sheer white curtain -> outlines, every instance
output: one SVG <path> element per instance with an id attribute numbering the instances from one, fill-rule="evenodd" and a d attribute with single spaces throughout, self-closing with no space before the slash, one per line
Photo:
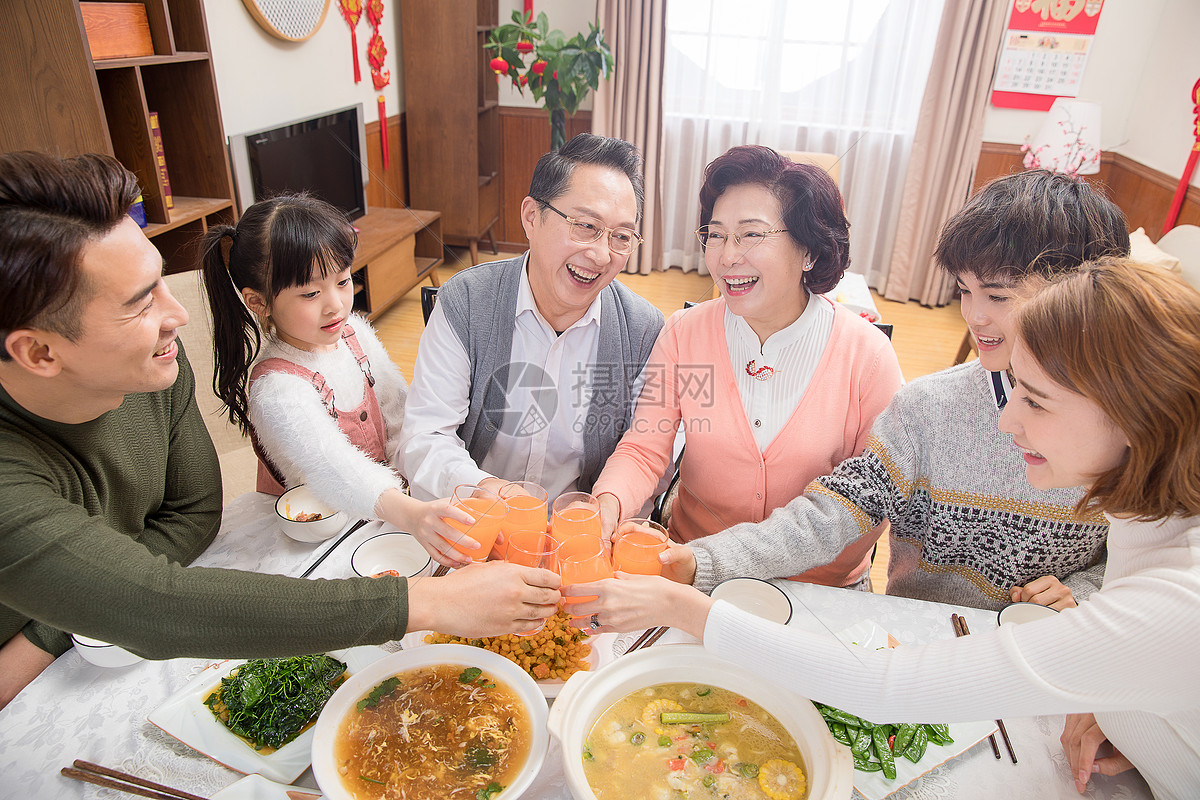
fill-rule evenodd
<path id="1" fill-rule="evenodd" d="M 664 89 L 663 264 L 705 271 L 702 254 L 693 234 L 699 215 L 698 193 L 706 164 L 736 144 L 763 144 L 778 150 L 831 152 L 841 158 L 840 184 L 851 225 L 851 269 L 865 275 L 869 284 L 878 287 L 886 280 L 907 162 L 941 16 L 943 0 L 846 0 L 837 3 L 814 0 L 678 0 L 668 3 Z"/>

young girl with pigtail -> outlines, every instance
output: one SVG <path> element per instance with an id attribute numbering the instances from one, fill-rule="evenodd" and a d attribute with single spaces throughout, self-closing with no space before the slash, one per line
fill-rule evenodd
<path id="1" fill-rule="evenodd" d="M 276 494 L 304 482 L 319 500 L 359 518 L 378 518 L 415 535 L 437 562 L 456 567 L 469 560 L 450 544 L 463 536 L 442 517 L 470 524 L 474 520 L 444 500 L 421 502 L 405 494 L 404 478 L 387 463 L 402 426 L 407 384 L 364 317 L 353 313 L 352 265 L 358 234 L 338 209 L 310 195 L 282 195 L 250 206 L 235 226 L 213 226 L 201 244 L 203 276 L 214 323 L 214 391 L 225 402 L 230 420 L 251 436 L 259 458 L 258 491 Z"/>

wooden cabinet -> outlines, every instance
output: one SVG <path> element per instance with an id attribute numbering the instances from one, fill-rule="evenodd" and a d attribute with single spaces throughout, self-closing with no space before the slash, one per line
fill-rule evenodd
<path id="1" fill-rule="evenodd" d="M 427 277 L 435 286 L 441 285 L 436 268 L 442 263 L 442 237 L 438 212 L 405 208 L 375 208 L 354 222 L 360 233 L 353 270 L 355 289 L 354 309 L 373 319 Z"/>
<path id="2" fill-rule="evenodd" d="M 499 169 L 500 145 L 498 86 L 495 74 L 488 68 L 489 58 L 483 47 L 498 18 L 497 0 L 402 0 L 401 11 L 409 201 L 415 207 L 440 210 L 446 242 L 470 247 L 472 263 L 478 263 L 478 241 L 487 236 L 495 253 L 494 229 L 500 213 Z"/>
<path id="3" fill-rule="evenodd" d="M 38 150 L 64 156 L 90 152 L 112 154 L 138 176 L 149 225 L 145 230 L 165 258 L 168 273 L 195 268 L 194 241 L 214 222 L 232 222 L 236 217 L 225 137 L 222 127 L 202 0 L 141 0 L 133 5 L 145 6 L 154 55 L 93 60 L 77 0 L 30 0 L 26 2 L 0 2 L 0 105 L 6 112 L 0 128 L 0 151 Z M 158 114 L 173 207 L 168 208 L 156 165 L 149 112 Z"/>

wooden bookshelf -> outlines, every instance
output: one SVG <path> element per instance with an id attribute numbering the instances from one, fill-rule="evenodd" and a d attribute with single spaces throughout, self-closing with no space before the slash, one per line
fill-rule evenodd
<path id="1" fill-rule="evenodd" d="M 469 247 L 472 263 L 479 263 L 478 242 L 487 236 L 495 253 L 494 229 L 500 217 L 500 135 L 497 76 L 490 71 L 484 45 L 498 22 L 498 0 L 402 0 L 400 12 L 405 91 L 409 201 L 413 206 L 440 211 L 446 243 Z"/>
<path id="2" fill-rule="evenodd" d="M 143 0 L 154 48 L 154 55 L 93 60 L 77 0 L 40 0 L 26 3 L 0 3 L 0 101 L 7 113 L 0 131 L 0 151 L 38 150 L 66 157 L 88 152 L 112 155 L 138 176 L 149 226 L 144 230 L 165 257 L 168 273 L 195 268 L 194 243 L 210 225 L 236 220 L 232 182 L 205 22 L 203 0 Z M 158 112 L 174 207 L 168 210 L 154 159 L 148 114 Z"/>

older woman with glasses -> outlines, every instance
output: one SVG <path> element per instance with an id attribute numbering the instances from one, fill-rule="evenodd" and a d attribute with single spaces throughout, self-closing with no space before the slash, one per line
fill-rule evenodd
<path id="1" fill-rule="evenodd" d="M 680 466 L 680 488 L 668 521 L 671 538 L 682 543 L 715 533 L 741 522 L 758 522 L 803 492 L 808 483 L 862 450 L 873 422 L 903 381 L 897 359 L 886 337 L 865 320 L 821 296 L 835 287 L 848 267 L 848 226 L 837 184 L 818 166 L 794 163 L 765 146 L 736 146 L 708 165 L 701 193 L 701 227 L 696 231 L 721 297 L 672 315 L 664 328 L 647 363 L 644 384 L 632 423 L 595 484 L 607 530 L 612 530 L 624 513 L 641 508 L 671 465 L 672 446 L 681 423 L 687 445 Z M 867 535 L 832 563 L 803 573 L 800 579 L 836 586 L 869 587 L 869 556 L 876 537 Z"/>

